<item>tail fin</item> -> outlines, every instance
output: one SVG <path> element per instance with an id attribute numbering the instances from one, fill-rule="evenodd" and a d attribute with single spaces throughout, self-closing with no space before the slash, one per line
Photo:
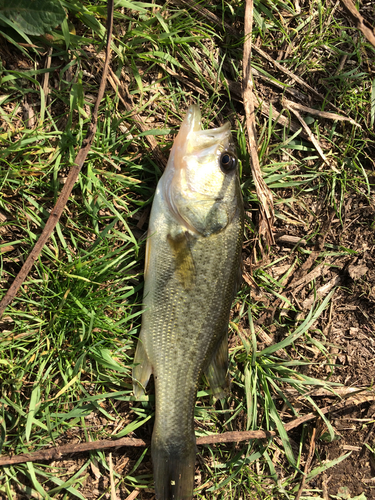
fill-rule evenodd
<path id="1" fill-rule="evenodd" d="M 195 437 L 192 438 L 188 444 L 185 440 L 179 443 L 175 442 L 171 444 L 162 443 L 153 437 L 151 449 L 154 473 L 156 500 L 191 500 L 193 496 L 195 466 L 196 454 Z"/>

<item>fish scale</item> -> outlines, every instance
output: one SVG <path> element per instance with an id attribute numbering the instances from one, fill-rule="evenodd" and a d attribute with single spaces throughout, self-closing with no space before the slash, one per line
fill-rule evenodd
<path id="1" fill-rule="evenodd" d="M 207 131 L 201 131 L 199 107 L 193 106 L 189 110 L 174 144 L 166 170 L 158 184 L 151 212 L 146 254 L 144 299 L 145 311 L 142 317 L 142 327 L 135 358 L 133 374 L 135 396 L 141 395 L 152 372 L 155 380 L 155 420 L 151 446 L 157 500 L 189 500 L 193 495 L 196 449 L 194 429 L 194 408 L 199 380 L 205 370 L 214 395 L 221 398 L 229 385 L 226 374 L 227 364 L 227 335 L 230 307 L 239 283 L 243 226 L 243 206 L 236 165 L 230 170 L 225 170 L 229 160 L 235 159 L 229 125 Z M 195 169 L 206 169 L 202 173 Z"/>

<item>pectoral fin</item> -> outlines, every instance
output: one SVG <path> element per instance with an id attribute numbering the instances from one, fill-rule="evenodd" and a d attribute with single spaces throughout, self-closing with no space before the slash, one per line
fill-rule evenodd
<path id="1" fill-rule="evenodd" d="M 189 243 L 189 234 L 186 232 L 181 232 L 174 236 L 168 234 L 167 239 L 174 256 L 176 269 L 176 274 L 180 282 L 185 290 L 190 290 L 193 286 L 195 282 L 195 267 Z"/>
<path id="2" fill-rule="evenodd" d="M 133 380 L 133 388 L 134 394 L 137 399 L 144 395 L 146 387 L 152 372 L 152 367 L 150 363 L 146 352 L 141 338 L 140 338 L 137 345 L 134 362 L 133 372 L 132 376 Z"/>
<path id="3" fill-rule="evenodd" d="M 230 387 L 230 380 L 228 374 L 228 333 L 227 330 L 221 342 L 210 363 L 206 369 L 205 374 L 209 382 L 213 395 L 217 399 L 221 399 L 229 395 Z"/>

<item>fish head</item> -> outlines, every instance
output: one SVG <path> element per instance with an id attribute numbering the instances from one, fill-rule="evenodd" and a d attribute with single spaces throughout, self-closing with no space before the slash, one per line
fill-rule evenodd
<path id="1" fill-rule="evenodd" d="M 222 231 L 232 220 L 238 208 L 241 197 L 238 175 L 238 162 L 235 152 L 235 148 L 232 140 L 229 122 L 221 127 L 208 130 L 201 130 L 201 114 L 198 106 L 192 105 L 188 110 L 174 143 L 166 169 L 161 180 L 163 194 L 173 218 L 187 230 L 192 233 L 207 236 Z"/>

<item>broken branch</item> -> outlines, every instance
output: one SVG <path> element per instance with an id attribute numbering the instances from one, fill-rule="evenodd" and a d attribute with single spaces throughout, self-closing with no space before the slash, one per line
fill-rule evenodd
<path id="1" fill-rule="evenodd" d="M 369 42 L 375 47 L 375 36 L 373 31 L 368 27 L 364 24 L 364 19 L 358 11 L 355 6 L 351 0 L 341 0 L 342 3 L 346 8 L 352 16 L 356 22 L 357 27 L 362 33 Z"/>
<path id="2" fill-rule="evenodd" d="M 243 57 L 243 99 L 246 116 L 246 122 L 248 134 L 251 164 L 251 168 L 257 194 L 260 204 L 259 229 L 260 236 L 264 236 L 267 244 L 270 245 L 274 244 L 273 229 L 274 218 L 273 199 L 272 193 L 263 179 L 260 167 L 257 149 L 255 114 L 253 95 L 253 84 L 251 74 L 251 50 L 252 46 L 251 41 L 253 17 L 253 0 L 246 0 L 245 17 L 245 39 Z"/>
<path id="3" fill-rule="evenodd" d="M 97 441 L 71 444 L 45 449 L 30 453 L 24 453 L 19 455 L 0 457 L 0 466 L 15 464 L 19 463 L 61 459 L 63 455 L 98 450 L 102 450 L 121 447 L 139 447 L 150 446 L 145 440 L 133 438 L 125 437 L 115 440 L 101 440 Z M 342 409 L 350 406 L 357 405 L 375 400 L 375 395 L 373 391 L 365 391 L 365 389 L 359 389 L 354 395 L 349 391 L 350 396 L 338 403 L 320 409 L 319 412 L 310 413 L 284 424 L 284 428 L 287 432 L 309 421 L 319 417 L 319 414 L 324 414 Z M 197 445 L 201 445 L 225 443 L 245 441 L 252 439 L 270 439 L 278 434 L 274 431 L 255 430 L 257 431 L 235 431 L 198 437 L 196 441 Z"/>

